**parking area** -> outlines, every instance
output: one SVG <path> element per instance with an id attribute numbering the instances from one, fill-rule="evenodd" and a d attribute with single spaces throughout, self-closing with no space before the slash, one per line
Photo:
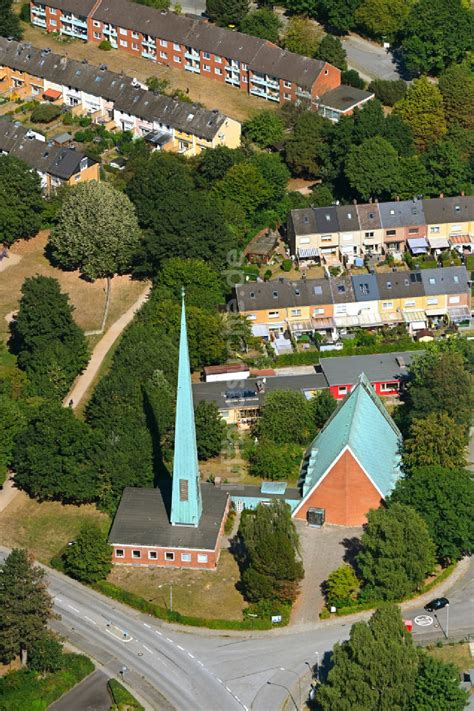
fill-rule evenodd
<path id="1" fill-rule="evenodd" d="M 321 588 L 322 584 L 331 572 L 342 564 L 346 555 L 354 551 L 355 546 L 363 531 L 362 527 L 346 527 L 325 525 L 321 528 L 311 528 L 301 521 L 295 521 L 296 527 L 300 537 L 301 550 L 305 572 L 305 576 L 301 585 L 301 592 L 293 608 L 291 624 L 295 625 L 313 622 L 319 620 L 319 614 L 324 604 L 324 598 Z"/>

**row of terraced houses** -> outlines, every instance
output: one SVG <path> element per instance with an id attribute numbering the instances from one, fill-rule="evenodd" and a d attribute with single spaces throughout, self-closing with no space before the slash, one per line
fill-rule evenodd
<path id="1" fill-rule="evenodd" d="M 241 124 L 216 110 L 210 110 L 149 91 L 135 79 L 109 71 L 105 65 L 98 67 L 55 54 L 49 50 L 35 48 L 31 44 L 0 38 L 0 93 L 21 98 L 30 98 L 48 101 L 66 106 L 75 113 L 89 114 L 96 122 L 103 123 L 108 128 L 132 131 L 135 136 L 147 138 L 154 147 L 163 150 L 177 151 L 187 156 L 197 155 L 204 149 L 224 145 L 234 149 L 240 145 Z"/>
<path id="2" fill-rule="evenodd" d="M 126 0 L 32 0 L 31 5 L 31 20 L 33 24 L 46 30 L 97 44 L 107 39 L 116 48 L 133 56 L 146 58 L 161 64 L 186 71 L 191 75 L 198 74 L 243 90 L 254 96 L 282 104 L 304 100 L 332 120 L 337 120 L 341 115 L 348 114 L 373 97 L 371 93 L 341 84 L 341 73 L 339 69 L 325 62 L 286 51 L 265 40 L 219 27 L 204 21 L 166 11 L 161 11 Z"/>
<path id="3" fill-rule="evenodd" d="M 292 210 L 288 220 L 288 240 L 291 254 L 300 259 L 309 259 L 330 265 L 341 261 L 350 265 L 358 258 L 368 255 L 399 254 L 409 249 L 413 255 L 428 253 L 436 254 L 450 248 L 470 253 L 474 253 L 474 196 L 460 196 L 429 199 L 398 200 L 380 203 L 374 202 L 366 204 L 336 205 L 318 208 L 307 208 Z"/>
<path id="4" fill-rule="evenodd" d="M 405 324 L 410 333 L 414 334 L 446 320 L 456 323 L 471 319 L 471 282 L 469 274 L 464 265 L 408 271 L 399 269 L 383 273 L 347 275 L 317 279 L 303 279 L 292 281 L 283 279 L 266 282 L 251 282 L 236 287 L 238 311 L 251 322 L 254 335 L 270 340 L 281 340 L 281 334 L 289 334 L 295 337 L 307 333 L 317 333 L 335 338 L 341 330 L 367 327 L 372 328 Z"/>

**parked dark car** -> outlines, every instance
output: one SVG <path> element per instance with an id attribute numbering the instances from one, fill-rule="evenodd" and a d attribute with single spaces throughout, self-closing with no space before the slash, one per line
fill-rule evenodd
<path id="1" fill-rule="evenodd" d="M 444 597 L 439 597 L 441 598 L 436 598 L 431 601 L 425 605 L 424 609 L 428 612 L 434 612 L 440 610 L 449 605 L 449 600 Z"/>

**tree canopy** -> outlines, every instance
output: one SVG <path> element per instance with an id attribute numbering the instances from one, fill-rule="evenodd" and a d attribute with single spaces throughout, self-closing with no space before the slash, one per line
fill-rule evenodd
<path id="1" fill-rule="evenodd" d="M 406 123 L 410 126 L 415 144 L 419 150 L 424 150 L 431 144 L 439 140 L 447 132 L 442 96 L 438 87 L 432 83 L 425 76 L 413 81 L 407 90 L 405 97 L 395 104 L 394 111 L 399 114 Z"/>
<path id="2" fill-rule="evenodd" d="M 467 129 L 474 129 L 474 72 L 465 64 L 453 64 L 444 71 L 439 80 L 439 87 L 443 100 L 446 118 L 449 123 L 456 123 Z"/>
<path id="3" fill-rule="evenodd" d="M 7 471 L 12 463 L 13 459 L 14 446 L 16 437 L 24 430 L 26 423 L 26 419 L 20 403 L 8 394 L 4 394 L 0 393 L 0 487 L 6 478 Z"/>
<path id="4" fill-rule="evenodd" d="M 314 424 L 315 423 L 317 429 L 321 429 L 326 423 L 337 408 L 337 401 L 334 399 L 329 390 L 323 390 L 310 401 L 313 407 Z"/>
<path id="5" fill-rule="evenodd" d="M 242 579 L 247 599 L 253 602 L 276 599 L 282 602 L 293 602 L 298 590 L 298 583 L 304 576 L 303 566 L 297 555 L 299 543 L 297 534 L 292 520 L 290 507 L 283 501 L 272 501 L 268 506 L 260 505 L 254 510 L 245 510 L 242 515 L 238 533 L 244 550 L 243 571 Z"/>
<path id="6" fill-rule="evenodd" d="M 240 29 L 244 33 L 264 39 L 276 44 L 279 39 L 279 32 L 282 26 L 281 20 L 275 12 L 269 8 L 262 7 L 249 13 L 241 20 Z"/>
<path id="7" fill-rule="evenodd" d="M 45 403 L 33 411 L 26 429 L 16 438 L 14 454 L 15 480 L 17 486 L 25 490 L 32 496 L 42 500 L 58 500 L 68 503 L 81 503 L 95 500 L 100 476 L 98 469 L 98 455 L 101 443 L 96 433 L 85 423 L 77 419 L 70 408 L 64 408 L 58 403 Z"/>
<path id="8" fill-rule="evenodd" d="M 425 417 L 412 420 L 408 437 L 404 439 L 403 450 L 403 464 L 406 471 L 410 471 L 425 466 L 439 466 L 449 469 L 462 468 L 465 464 L 465 434 L 464 427 L 458 424 L 446 412 L 440 411 L 431 413 Z"/>
<path id="9" fill-rule="evenodd" d="M 16 319 L 12 324 L 12 347 L 18 355 L 18 365 L 27 373 L 29 381 L 28 391 L 33 394 L 61 400 L 66 394 L 75 377 L 86 366 L 88 359 L 88 349 L 84 334 L 72 318 L 73 308 L 70 304 L 68 296 L 60 291 L 59 283 L 56 279 L 39 275 L 25 279 L 22 288 L 22 294 Z"/>
<path id="10" fill-rule="evenodd" d="M 468 472 L 458 468 L 448 469 L 437 466 L 426 466 L 415 470 L 407 476 L 399 480 L 390 498 L 391 501 L 409 505 L 417 511 L 424 520 L 436 548 L 436 555 L 443 564 L 459 559 L 466 554 L 470 554 L 474 545 L 474 521 L 472 515 L 474 508 L 474 482 Z"/>
<path id="11" fill-rule="evenodd" d="M 134 256 L 140 245 L 141 235 L 134 208 L 127 196 L 104 182 L 91 181 L 79 184 L 66 194 L 59 212 L 56 223 L 49 238 L 52 255 L 63 269 L 79 269 L 84 276 L 92 280 L 130 271 Z"/>
<path id="12" fill-rule="evenodd" d="M 302 16 L 294 16 L 289 19 L 284 38 L 284 47 L 290 51 L 304 56 L 313 57 L 318 47 L 321 40 L 321 32 L 313 22 Z"/>
<path id="13" fill-rule="evenodd" d="M 35 566 L 25 550 L 13 549 L 4 562 L 0 564 L 0 660 L 5 663 L 9 663 L 22 652 L 27 653 L 35 642 L 45 633 L 47 621 L 52 615 L 53 603 L 46 586 L 46 573 L 42 568 Z"/>
<path id="14" fill-rule="evenodd" d="M 399 183 L 399 162 L 397 152 L 389 142 L 380 136 L 367 138 L 359 145 L 354 146 L 350 149 L 345 166 L 345 173 L 350 184 L 360 198 L 367 201 L 371 198 L 376 198 L 382 200 L 390 199 L 397 194 Z"/>
<path id="15" fill-rule="evenodd" d="M 463 711 L 468 701 L 468 692 L 459 685 L 459 671 L 457 667 L 427 654 L 424 650 L 420 650 L 418 672 L 415 683 L 414 694 L 408 707 L 410 711 L 443 711 L 447 709 L 451 711 Z"/>
<path id="16" fill-rule="evenodd" d="M 222 26 L 231 25 L 238 25 L 243 19 L 248 12 L 249 6 L 248 0 L 206 0 L 206 11 L 210 18 Z"/>
<path id="17" fill-rule="evenodd" d="M 398 608 L 394 604 L 377 609 L 368 622 L 357 622 L 352 625 L 349 639 L 334 646 L 332 657 L 332 667 L 329 672 L 326 682 L 319 687 L 317 697 L 323 711 L 351 711 L 355 709 L 364 709 L 364 711 L 379 711 L 383 709 L 409 709 L 418 673 L 419 658 L 412 639 L 405 627 Z"/>
<path id="18" fill-rule="evenodd" d="M 401 599 L 419 588 L 428 574 L 432 572 L 435 560 L 434 549 L 425 521 L 413 508 L 399 503 L 395 503 L 388 508 L 373 509 L 368 512 L 368 521 L 361 539 L 361 549 L 357 556 L 357 568 L 363 583 L 362 597 L 371 600 L 396 600 Z"/>
<path id="19" fill-rule="evenodd" d="M 0 158 L 0 242 L 10 247 L 17 239 L 31 237 L 37 233 L 41 225 L 42 200 L 40 179 L 37 173 L 33 171 L 22 161 L 12 156 L 2 156 Z"/>
<path id="20" fill-rule="evenodd" d="M 12 37 L 16 40 L 20 40 L 23 36 L 23 32 L 18 15 L 12 10 L 12 0 L 0 0 L 0 36 L 7 37 Z"/>
<path id="21" fill-rule="evenodd" d="M 355 13 L 355 17 L 358 27 L 364 31 L 364 33 L 375 38 L 387 40 L 392 42 L 403 27 L 410 11 L 410 8 L 415 4 L 413 0 L 363 0 Z"/>
<path id="22" fill-rule="evenodd" d="M 312 421 L 311 405 L 301 392 L 289 390 L 280 390 L 271 392 L 266 395 L 265 402 L 257 429 L 259 436 L 280 444 L 308 444 L 310 439 L 315 434 L 315 426 Z"/>
<path id="23" fill-rule="evenodd" d="M 315 57 L 321 60 L 329 63 L 344 71 L 347 67 L 347 61 L 346 53 L 342 46 L 341 41 L 333 35 L 327 34 L 323 38 L 315 52 Z"/>
<path id="24" fill-rule="evenodd" d="M 156 281 L 156 288 L 154 294 L 158 300 L 181 302 L 182 291 L 183 287 L 186 295 L 186 305 L 212 310 L 222 303 L 224 299 L 221 280 L 219 275 L 212 265 L 202 260 L 175 257 L 165 261 L 162 268 L 159 272 Z"/>
<path id="25" fill-rule="evenodd" d="M 68 546 L 63 556 L 65 569 L 68 574 L 82 582 L 90 583 L 94 583 L 106 578 L 112 567 L 112 548 L 106 541 L 100 528 L 95 524 L 87 524 L 82 528 L 73 545 Z"/>
<path id="26" fill-rule="evenodd" d="M 243 134 L 260 147 L 265 148 L 279 142 L 283 139 L 284 131 L 284 123 L 282 119 L 276 112 L 268 110 L 261 110 L 245 122 L 242 127 Z"/>
<path id="27" fill-rule="evenodd" d="M 467 7 L 461 0 L 420 0 L 412 5 L 403 30 L 403 37 L 401 45 L 403 59 L 408 69 L 415 75 L 426 73 L 438 74 L 451 64 L 457 64 L 463 59 L 466 52 L 474 50 L 474 18 L 471 8 Z"/>
<path id="28" fill-rule="evenodd" d="M 226 425 L 215 402 L 209 402 L 201 401 L 196 408 L 195 413 L 195 420 L 197 444 L 198 456 L 200 460 L 205 460 L 218 456 L 223 448 L 226 431 Z"/>

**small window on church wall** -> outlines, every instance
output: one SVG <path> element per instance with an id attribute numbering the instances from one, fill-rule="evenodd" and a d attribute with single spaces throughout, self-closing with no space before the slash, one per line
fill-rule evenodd
<path id="1" fill-rule="evenodd" d="M 198 554 L 197 559 L 198 563 L 207 563 L 208 561 L 208 556 L 205 554 Z"/>
<path id="2" fill-rule="evenodd" d="M 115 552 L 116 557 L 124 558 L 124 550 L 122 549 L 116 549 Z"/>
<path id="3" fill-rule="evenodd" d="M 191 562 L 191 554 L 189 553 L 181 553 L 181 561 L 184 562 Z"/>
<path id="4" fill-rule="evenodd" d="M 170 561 L 174 561 L 175 557 L 175 556 L 174 552 L 166 552 L 165 555 L 165 560 Z"/>
<path id="5" fill-rule="evenodd" d="M 180 501 L 188 501 L 188 481 L 184 479 L 180 479 L 179 486 L 180 497 Z"/>
<path id="6" fill-rule="evenodd" d="M 139 550 L 133 550 L 132 553 L 132 557 L 135 558 L 141 558 L 141 551 Z"/>
<path id="7" fill-rule="evenodd" d="M 156 551 L 149 551 L 148 554 L 148 558 L 152 560 L 156 560 L 158 556 Z"/>

